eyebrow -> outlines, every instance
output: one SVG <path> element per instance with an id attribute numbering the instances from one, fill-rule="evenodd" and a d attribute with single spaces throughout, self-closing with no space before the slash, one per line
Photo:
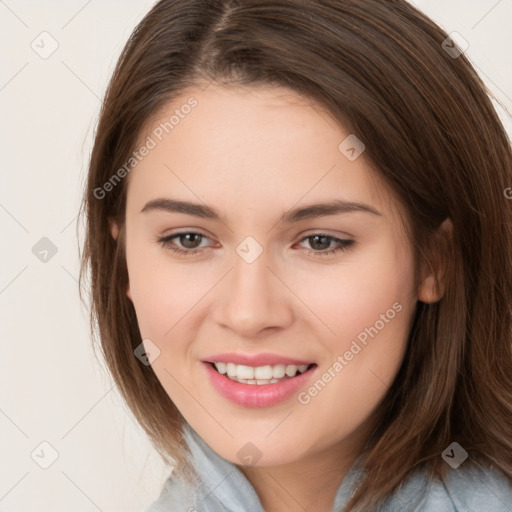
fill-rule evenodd
<path id="1" fill-rule="evenodd" d="M 279 220 L 279 222 L 292 223 L 303 220 L 338 214 L 353 212 L 358 212 L 369 213 L 378 216 L 383 216 L 380 212 L 368 205 L 363 203 L 340 200 L 333 200 L 325 203 L 310 204 L 306 206 L 294 208 L 284 213 Z M 140 212 L 161 211 L 181 213 L 208 219 L 225 221 L 225 218 L 218 213 L 215 209 L 203 204 L 195 203 L 167 198 L 157 198 L 147 202 Z"/>

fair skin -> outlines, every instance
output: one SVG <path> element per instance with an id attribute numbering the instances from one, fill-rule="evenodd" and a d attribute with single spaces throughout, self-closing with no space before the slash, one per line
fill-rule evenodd
<path id="1" fill-rule="evenodd" d="M 419 288 L 415 289 L 413 252 L 403 231 L 400 206 L 372 169 L 364 152 L 352 162 L 337 147 L 349 135 L 325 111 L 285 89 L 270 87 L 228 89 L 212 84 L 207 89 L 190 89 L 150 122 L 138 139 L 141 145 L 154 128 L 194 95 L 199 104 L 138 163 L 129 176 L 126 212 L 126 254 L 129 279 L 126 295 L 133 302 L 143 340 L 149 338 L 162 352 L 151 365 L 167 393 L 196 432 L 221 456 L 238 465 L 253 485 L 266 512 L 315 510 L 330 512 L 338 486 L 364 444 L 374 423 L 372 416 L 398 371 L 405 351 L 410 322 L 417 301 L 435 302 L 444 291 L 435 287 L 434 276 L 424 271 Z M 397 302 L 403 307 L 309 403 L 301 403 L 296 396 L 269 407 L 246 407 L 232 403 L 218 393 L 205 376 L 202 359 L 211 354 L 229 352 L 252 354 L 267 352 L 316 362 L 315 378 L 300 391 L 305 391 L 345 353 L 361 331 L 372 326 Z M 277 222 L 286 210 L 336 199 L 364 203 L 379 213 L 354 211 L 289 222 Z M 158 198 L 170 198 L 207 205 L 219 213 L 221 220 L 155 209 L 141 212 L 146 202 Z M 172 243 L 183 250 L 203 249 L 203 253 L 180 256 L 156 240 L 179 232 L 200 233 L 203 237 L 175 237 Z M 235 250 L 247 236 L 254 237 L 263 252 L 249 264 Z M 244 466 L 236 454 L 248 441 L 254 444 L 262 455 L 255 465 Z M 355 242 L 345 250 L 326 255 L 319 254 L 338 247 L 337 241 L 307 238 L 319 233 Z M 117 237 L 119 226 L 112 224 L 112 236 Z"/>

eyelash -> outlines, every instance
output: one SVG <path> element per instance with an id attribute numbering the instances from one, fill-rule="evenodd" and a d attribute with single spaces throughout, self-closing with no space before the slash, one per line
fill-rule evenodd
<path id="1" fill-rule="evenodd" d="M 319 232 L 320 233 L 315 233 L 302 238 L 299 243 L 305 240 L 315 237 L 315 236 L 324 237 L 332 241 L 342 244 L 337 248 L 324 251 L 316 251 L 308 250 L 308 256 L 326 256 L 348 250 L 355 242 L 354 240 L 345 240 Z M 157 240 L 163 247 L 181 255 L 193 255 L 201 253 L 205 250 L 203 249 L 194 249 L 184 250 L 171 243 L 171 240 L 180 236 L 189 234 L 198 235 L 204 239 L 209 238 L 202 234 L 195 232 L 180 232 L 166 237 L 162 237 Z"/>

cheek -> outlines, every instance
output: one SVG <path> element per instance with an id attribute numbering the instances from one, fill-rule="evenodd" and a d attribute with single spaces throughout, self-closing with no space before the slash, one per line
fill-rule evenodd
<path id="1" fill-rule="evenodd" d="M 305 275 L 296 281 L 295 289 L 309 309 L 319 319 L 323 325 L 318 324 L 323 333 L 322 340 L 328 345 L 330 354 L 348 349 L 347 344 L 361 333 L 364 339 L 364 333 L 376 323 L 381 337 L 388 337 L 400 345 L 401 339 L 396 336 L 400 332 L 407 331 L 409 313 L 415 303 L 413 288 L 413 264 L 407 254 L 395 254 L 395 246 L 383 244 L 353 258 L 336 267 L 319 267 L 314 274 Z M 386 316 L 382 321 L 381 315 Z"/>
<path id="2" fill-rule="evenodd" d="M 145 278 L 141 275 L 140 280 L 134 279 L 132 290 L 133 303 L 136 311 L 139 327 L 143 336 L 162 340 L 167 344 L 172 337 L 173 332 L 183 328 L 187 323 L 187 316 L 192 311 L 194 306 L 205 292 L 204 286 L 196 285 L 194 281 L 183 279 L 183 276 L 177 275 L 169 277 L 149 275 Z"/>
<path id="3" fill-rule="evenodd" d="M 413 288 L 414 269 L 412 260 L 405 254 L 394 256 L 394 251 L 383 251 L 380 256 L 372 261 L 361 261 L 360 265 L 352 265 L 337 290 L 333 289 L 324 307 L 329 310 L 335 336 L 325 337 L 330 359 L 326 366 L 331 366 L 341 356 L 341 366 L 337 366 L 338 372 L 333 385 L 328 392 L 329 399 L 336 401 L 336 397 L 343 396 L 352 411 L 361 418 L 376 406 L 392 383 L 400 366 L 406 349 L 410 323 L 416 303 Z"/>
<path id="4" fill-rule="evenodd" d="M 342 436 L 357 430 L 381 402 L 396 376 L 406 350 L 410 319 L 414 311 L 414 303 L 408 289 L 409 281 L 390 274 L 363 273 L 346 277 L 347 287 L 340 291 L 332 291 L 325 303 L 324 313 L 330 312 L 330 327 L 336 334 L 328 332 L 321 338 L 324 356 L 321 361 L 321 367 L 316 380 L 300 395 L 299 400 L 304 408 L 302 413 L 315 417 L 319 424 L 326 425 L 324 432 L 326 445 L 333 443 Z M 357 288 L 351 288 L 355 281 L 362 285 Z"/>
<path id="5" fill-rule="evenodd" d="M 127 261 L 131 296 L 136 312 L 141 335 L 145 337 L 163 340 L 171 336 L 175 325 L 186 323 L 187 315 L 201 298 L 215 283 L 217 273 L 205 271 L 199 272 L 196 265 L 185 263 L 180 264 L 172 260 L 165 250 L 154 244 L 138 242 L 134 239 L 134 244 L 127 243 Z"/>

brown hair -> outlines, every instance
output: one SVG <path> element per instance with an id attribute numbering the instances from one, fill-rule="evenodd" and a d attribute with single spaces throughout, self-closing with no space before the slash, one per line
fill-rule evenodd
<path id="1" fill-rule="evenodd" d="M 357 135 L 366 145 L 366 155 L 406 209 L 416 264 L 442 260 L 446 266 L 444 298 L 432 304 L 418 302 L 403 363 L 379 410 L 383 419 L 367 446 L 365 465 L 367 475 L 346 510 L 373 506 L 394 490 L 413 468 L 426 463 L 432 477 L 442 475 L 447 467 L 440 453 L 455 440 L 470 454 L 465 464 L 480 463 L 498 467 L 512 479 L 512 203 L 503 192 L 512 185 L 512 157 L 510 144 L 482 82 L 464 54 L 457 57 L 442 48 L 448 34 L 405 0 L 160 0 L 136 27 L 120 56 L 104 100 L 95 138 L 81 214 L 88 216 L 79 285 L 89 264 L 92 288 L 91 331 L 94 336 L 96 322 L 106 363 L 130 408 L 166 461 L 174 461 L 185 476 L 187 467 L 181 428 L 184 420 L 151 369 L 134 357 L 134 349 L 142 342 L 133 305 L 125 294 L 128 276 L 124 248 L 124 222 L 127 180 L 122 180 L 99 200 L 96 193 L 129 158 L 144 125 L 154 114 L 189 87 L 213 82 L 235 86 L 265 84 L 284 86 L 324 106 L 344 128 Z M 436 235 L 438 227 L 448 217 L 453 225 L 453 236 L 449 244 Z M 117 241 L 110 235 L 108 219 L 115 219 L 122 227 Z"/>

